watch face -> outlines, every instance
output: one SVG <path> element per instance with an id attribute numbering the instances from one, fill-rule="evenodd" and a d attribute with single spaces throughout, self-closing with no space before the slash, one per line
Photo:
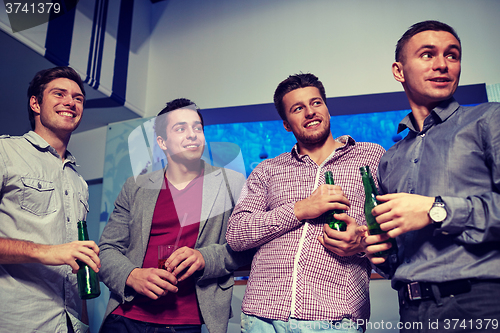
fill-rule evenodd
<path id="1" fill-rule="evenodd" d="M 435 222 L 441 222 L 446 218 L 447 214 L 447 213 L 444 207 L 440 206 L 433 206 L 429 212 L 429 214 L 430 218 Z"/>

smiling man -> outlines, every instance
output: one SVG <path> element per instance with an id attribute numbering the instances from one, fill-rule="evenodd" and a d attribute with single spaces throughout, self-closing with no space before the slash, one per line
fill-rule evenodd
<path id="1" fill-rule="evenodd" d="M 407 137 L 396 144 L 382 157 L 379 168 L 379 183 L 383 195 L 377 198 L 383 203 L 372 210 L 382 230 L 388 231 L 388 236 L 370 236 L 365 239 L 366 253 L 372 253 L 386 249 L 388 244 L 372 245 L 390 236 L 399 240 L 399 267 L 384 267 L 383 258 L 372 258 L 373 263 L 381 265 L 392 278 L 392 285 L 399 293 L 401 321 L 408 324 L 401 332 L 490 332 L 498 330 L 500 317 L 500 246 L 500 103 L 486 103 L 472 107 L 461 107 L 453 97 L 460 78 L 462 49 L 460 40 L 452 27 L 437 21 L 424 21 L 414 25 L 399 39 L 396 50 L 396 61 L 392 66 L 394 78 L 402 84 L 411 106 L 411 112 L 400 123 L 399 130 L 410 129 Z"/>
<path id="2" fill-rule="evenodd" d="M 311 74 L 298 74 L 289 77 L 278 85 L 274 95 L 274 102 L 286 130 L 293 133 L 297 141 L 292 151 L 262 162 L 253 171 L 249 177 L 240 199 L 230 219 L 227 236 L 228 244 L 236 251 L 257 249 L 242 306 L 242 332 L 284 332 L 294 328 L 294 332 L 312 332 L 309 328 L 313 327 L 322 332 L 357 332 L 363 330 L 363 325 L 355 325 L 368 320 L 370 310 L 368 284 L 371 267 L 368 259 L 361 255 L 360 240 L 365 228 L 364 205 L 364 192 L 359 171 L 360 166 L 369 165 L 372 170 L 376 170 L 380 158 L 385 151 L 381 146 L 371 143 L 356 142 L 347 135 L 334 139 L 330 131 L 330 115 L 327 107 L 324 87 L 317 77 Z M 336 218 L 346 222 L 347 230 L 342 232 L 331 229 L 327 224 L 323 214 L 334 209 L 346 210 L 348 214 L 336 214 Z M 324 171 L 332 171 L 336 185 L 325 185 Z"/>
<path id="3" fill-rule="evenodd" d="M 0 140 L 0 291 L 2 298 L 0 305 L 0 327 L 7 332 L 60 332 L 87 331 L 86 304 L 79 299 L 75 274 L 78 269 L 77 260 L 83 261 L 96 271 L 100 268 L 99 249 L 93 241 L 77 241 L 77 221 L 85 220 L 88 210 L 88 186 L 77 172 L 75 159 L 66 149 L 72 133 L 78 126 L 82 118 L 85 96 L 83 83 L 79 75 L 70 67 L 55 67 L 37 73 L 28 87 L 28 109 L 30 122 L 33 130 L 21 137 L 2 136 Z"/>
<path id="4" fill-rule="evenodd" d="M 205 146 L 205 141 L 202 116 L 197 106 L 188 99 L 177 99 L 168 103 L 155 119 L 155 129 L 158 144 L 165 154 L 168 162 L 166 169 L 128 179 L 115 202 L 115 208 L 104 230 L 99 243 L 103 267 L 100 273 L 101 280 L 112 290 L 101 332 L 143 332 L 149 329 L 156 332 L 200 332 L 203 322 L 210 333 L 226 333 L 231 310 L 231 304 L 233 280 L 232 271 L 250 261 L 252 252 L 238 253 L 231 251 L 225 240 L 228 218 L 239 195 L 245 179 L 243 175 L 231 170 L 212 166 L 201 159 Z M 165 267 L 158 268 L 158 245 L 174 244 L 179 248 L 170 256 Z"/>

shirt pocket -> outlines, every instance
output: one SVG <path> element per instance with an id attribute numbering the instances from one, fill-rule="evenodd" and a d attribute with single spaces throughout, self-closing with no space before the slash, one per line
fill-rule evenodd
<path id="1" fill-rule="evenodd" d="M 21 204 L 21 208 L 34 214 L 40 216 L 51 214 L 57 210 L 55 190 L 54 184 L 52 182 L 34 178 L 22 177 L 23 188 Z"/>

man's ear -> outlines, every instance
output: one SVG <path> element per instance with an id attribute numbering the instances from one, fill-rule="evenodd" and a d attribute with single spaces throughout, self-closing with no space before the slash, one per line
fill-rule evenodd
<path id="1" fill-rule="evenodd" d="M 160 136 L 157 136 L 157 140 L 156 138 L 158 144 L 161 149 L 165 151 L 166 150 L 167 150 L 166 144 L 164 138 Z"/>
<path id="2" fill-rule="evenodd" d="M 37 98 L 35 96 L 31 96 L 30 99 L 30 106 L 33 111 L 38 114 L 40 114 L 40 104 L 38 102 Z"/>
<path id="3" fill-rule="evenodd" d="M 292 131 L 291 127 L 287 121 L 285 120 L 283 120 L 283 125 L 286 131 L 290 132 Z"/>
<path id="4" fill-rule="evenodd" d="M 393 75 L 396 80 L 397 81 L 402 83 L 405 82 L 404 76 L 403 65 L 401 62 L 394 62 L 392 65 L 392 69 Z"/>

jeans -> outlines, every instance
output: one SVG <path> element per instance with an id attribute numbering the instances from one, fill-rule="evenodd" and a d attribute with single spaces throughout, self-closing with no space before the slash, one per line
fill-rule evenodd
<path id="1" fill-rule="evenodd" d="M 358 333 L 363 332 L 362 327 L 357 327 L 356 323 L 351 320 L 345 318 L 340 321 L 310 321 L 291 318 L 287 321 L 274 320 L 248 315 L 242 312 L 241 317 L 241 333 L 311 333 L 315 332 L 328 333 Z"/>
<path id="2" fill-rule="evenodd" d="M 118 315 L 110 314 L 106 319 L 101 329 L 102 333 L 110 332 L 111 333 L 201 333 L 201 325 L 168 325 L 150 323 L 134 320 Z"/>

